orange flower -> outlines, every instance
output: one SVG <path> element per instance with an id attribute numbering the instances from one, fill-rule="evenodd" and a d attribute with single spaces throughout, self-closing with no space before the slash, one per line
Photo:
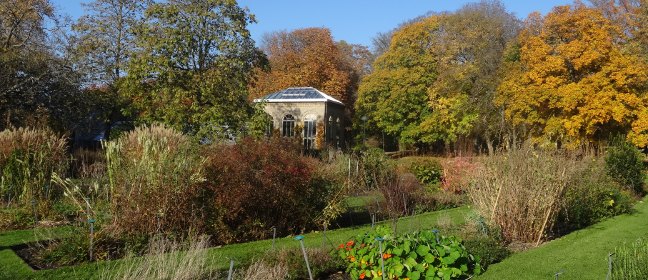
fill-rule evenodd
<path id="1" fill-rule="evenodd" d="M 344 246 L 344 244 L 340 244 L 338 247 L 338 249 L 342 249 Z"/>
<path id="2" fill-rule="evenodd" d="M 353 256 L 350 256 L 349 260 L 350 258 L 350 262 L 355 262 L 356 260 L 357 259 Z"/>
<path id="3" fill-rule="evenodd" d="M 359 279 L 364 279 L 366 275 L 365 276 L 365 272 L 363 272 L 359 275 Z"/>
<path id="4" fill-rule="evenodd" d="M 348 247 L 350 247 L 354 245 L 354 242 L 355 241 L 351 240 L 347 242 L 346 245 Z"/>
<path id="5" fill-rule="evenodd" d="M 391 255 L 393 254 L 384 253 L 383 255 L 383 259 L 387 259 L 393 256 Z"/>

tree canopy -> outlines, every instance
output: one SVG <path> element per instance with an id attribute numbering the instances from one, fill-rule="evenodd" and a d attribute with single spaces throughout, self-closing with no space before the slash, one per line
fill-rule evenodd
<path id="1" fill-rule="evenodd" d="M 573 148 L 596 145 L 620 134 L 641 148 L 648 145 L 648 0 L 594 0 L 556 7 L 544 17 L 535 12 L 522 22 L 506 9 L 500 1 L 488 0 L 467 4 L 455 12 L 425 13 L 375 37 L 373 53 L 365 46 L 335 40 L 328 28 L 307 28 L 266 34 L 260 48 L 256 47 L 247 26 L 256 21 L 250 11 L 231 0 L 94 0 L 85 4 L 86 14 L 70 25 L 48 0 L 4 0 L 0 5 L 0 129 L 15 126 L 47 126 L 59 132 L 74 132 L 102 121 L 109 132 L 112 125 L 123 121 L 137 125 L 160 122 L 205 139 L 224 138 L 262 127 L 267 117 L 260 106 L 252 107 L 250 100 L 288 87 L 312 85 L 347 104 L 347 116 L 355 120 L 354 131 L 386 136 L 406 146 L 448 148 L 494 151 L 496 147 L 530 139 L 536 144 Z"/>
<path id="2" fill-rule="evenodd" d="M 255 20 L 246 10 L 240 7 L 233 1 L 219 0 L 174 0 L 150 5 L 146 10 L 144 19 L 138 27 L 138 35 L 135 39 L 136 52 L 132 55 L 127 70 L 128 74 L 120 90 L 132 103 L 132 113 L 141 123 L 162 122 L 173 126 L 187 133 L 213 137 L 227 137 L 235 134 L 253 110 L 247 100 L 247 84 L 251 77 L 251 70 L 261 60 L 262 56 L 255 47 L 246 26 Z"/>
<path id="3" fill-rule="evenodd" d="M 598 10 L 588 7 L 582 5 L 557 7 L 545 17 L 536 14 L 528 18 L 524 29 L 519 38 L 519 61 L 515 61 L 515 70 L 510 72 L 500 87 L 500 94 L 496 100 L 506 108 L 506 116 L 517 124 L 524 124 L 529 128 L 531 136 L 538 141 L 552 143 L 563 143 L 575 146 L 604 140 L 617 133 L 627 134 L 639 116 L 636 114 L 644 109 L 646 88 L 648 80 L 648 69 L 645 61 L 636 55 L 625 50 L 623 44 L 626 40 L 625 34 Z M 637 145 L 646 145 L 638 140 Z"/>
<path id="4" fill-rule="evenodd" d="M 11 0 L 9 1 L 0 1 L 0 82 L 0 130 L 12 126 L 48 126 L 58 131 L 68 131 L 81 125 L 88 110 L 84 99 L 78 92 L 79 75 L 72 69 L 70 62 L 63 52 L 65 46 L 59 45 L 59 20 L 51 3 L 46 0 Z M 45 27 L 49 24 L 49 30 Z"/>
<path id="5" fill-rule="evenodd" d="M 262 48 L 268 58 L 270 69 L 257 68 L 256 79 L 251 88 L 252 97 L 258 97 L 290 87 L 303 86 L 315 87 L 329 94 L 346 104 L 352 101 L 352 95 L 357 85 L 357 80 L 354 76 L 356 67 L 351 60 L 353 55 L 363 51 L 356 46 L 344 44 L 342 49 L 332 38 L 330 30 L 326 28 L 304 28 L 289 32 L 285 31 L 276 32 L 265 35 Z"/>
<path id="6" fill-rule="evenodd" d="M 503 53 L 507 44 L 517 33 L 517 20 L 498 2 L 482 2 L 468 5 L 453 14 L 434 15 L 414 21 L 393 33 L 389 49 L 375 61 L 373 72 L 364 79 L 360 87 L 357 110 L 368 117 L 369 125 L 396 137 L 404 144 L 429 144 L 439 141 L 447 143 L 455 142 L 460 136 L 486 135 L 485 140 L 490 143 L 494 133 L 498 108 L 493 106 L 492 99 L 497 85 Z"/>

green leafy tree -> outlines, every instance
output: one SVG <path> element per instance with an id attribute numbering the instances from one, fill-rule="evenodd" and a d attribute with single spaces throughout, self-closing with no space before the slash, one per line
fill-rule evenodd
<path id="1" fill-rule="evenodd" d="M 438 33 L 437 46 L 440 50 L 438 68 L 439 75 L 435 82 L 429 89 L 431 116 L 421 124 L 425 142 L 441 140 L 447 143 L 456 141 L 458 137 L 468 137 L 481 145 L 485 144 L 490 154 L 494 152 L 494 143 L 499 141 L 503 135 L 503 123 L 501 119 L 501 109 L 493 101 L 500 77 L 503 55 L 507 45 L 518 34 L 519 24 L 515 16 L 507 11 L 500 1 L 484 1 L 467 5 L 444 18 L 442 32 Z"/>
<path id="2" fill-rule="evenodd" d="M 430 115 L 427 90 L 434 82 L 437 76 L 437 61 L 438 57 L 435 52 L 433 34 L 439 31 L 440 25 L 440 16 L 432 16 L 404 27 L 393 35 L 389 50 L 375 60 L 373 67 L 373 72 L 363 79 L 358 92 L 358 99 L 356 103 L 356 116 L 366 116 L 367 120 L 357 124 L 380 130 L 398 139 L 402 144 L 415 144 L 420 138 L 419 124 Z"/>
<path id="3" fill-rule="evenodd" d="M 357 108 L 359 115 L 367 116 L 368 124 L 374 131 L 382 131 L 399 139 L 402 144 L 429 145 L 439 141 L 448 144 L 455 142 L 462 136 L 483 140 L 492 153 L 494 140 L 500 132 L 498 108 L 493 104 L 493 96 L 498 84 L 499 72 L 504 51 L 509 41 L 516 36 L 518 23 L 514 16 L 506 11 L 502 4 L 496 1 L 486 1 L 465 6 L 456 13 L 432 16 L 414 21 L 394 33 L 388 50 L 375 61 L 373 72 L 364 79 L 360 87 Z"/>
<path id="4" fill-rule="evenodd" d="M 162 122 L 188 133 L 212 137 L 225 137 L 237 132 L 252 110 L 247 100 L 247 85 L 250 79 L 252 69 L 262 56 L 255 47 L 246 26 L 255 20 L 246 9 L 239 7 L 234 1 L 218 0 L 173 0 L 150 5 L 145 12 L 145 18 L 138 30 L 135 41 L 137 50 L 130 59 L 127 70 L 128 75 L 119 91 L 132 102 L 133 109 L 129 113 L 143 123 Z"/>
<path id="5" fill-rule="evenodd" d="M 85 86 L 83 90 L 84 94 L 90 96 L 94 102 L 93 113 L 96 122 L 103 122 L 107 130 L 105 136 L 109 139 L 112 133 L 113 127 L 117 122 L 129 120 L 121 113 L 128 104 L 117 94 L 121 79 L 126 75 L 126 69 L 131 55 L 135 50 L 135 35 L 136 29 L 143 19 L 143 12 L 150 1 L 120 0 L 96 0 L 89 3 L 83 3 L 87 14 L 80 18 L 73 26 L 74 40 L 71 48 L 77 69 L 84 74 Z"/>
<path id="6" fill-rule="evenodd" d="M 141 21 L 147 1 L 125 0 L 96 0 L 89 3 L 83 3 L 87 14 L 80 18 L 73 26 L 76 37 L 75 51 L 80 69 L 88 76 L 88 83 L 113 85 L 119 78 L 124 76 L 130 55 L 135 49 L 135 28 Z"/>

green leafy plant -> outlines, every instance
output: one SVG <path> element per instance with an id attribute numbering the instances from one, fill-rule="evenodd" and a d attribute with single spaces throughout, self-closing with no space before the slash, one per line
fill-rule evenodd
<path id="1" fill-rule="evenodd" d="M 365 151 L 361 154 L 361 167 L 360 174 L 362 187 L 365 189 L 374 189 L 380 186 L 385 179 L 393 177 L 395 174 L 395 162 L 390 159 L 385 155 L 384 151 L 378 148 L 372 148 Z"/>
<path id="2" fill-rule="evenodd" d="M 634 145 L 621 139 L 615 139 L 607 152 L 605 159 L 607 174 L 623 186 L 633 191 L 638 194 L 644 194 L 643 183 L 644 177 L 642 160 L 643 156 Z"/>
<path id="3" fill-rule="evenodd" d="M 381 257 L 384 264 L 385 279 L 466 279 L 481 273 L 481 267 L 479 263 L 479 258 L 468 253 L 460 239 L 453 236 L 448 237 L 440 235 L 438 231 L 423 231 L 397 236 L 392 235 L 391 230 L 384 227 L 378 227 L 375 231 L 369 232 L 338 246 L 336 251 L 337 255 L 346 262 L 346 270 L 353 279 L 382 279 Z M 379 247 L 382 246 L 382 255 Z M 379 240 L 383 240 L 381 245 Z"/>
<path id="4" fill-rule="evenodd" d="M 7 230 L 24 229 L 29 227 L 34 224 L 34 217 L 33 213 L 29 210 L 25 208 L 5 208 L 0 210 L 0 230 Z"/>
<path id="5" fill-rule="evenodd" d="M 420 183 L 429 186 L 438 186 L 442 180 L 443 170 L 442 166 L 438 160 L 426 158 L 426 159 L 417 160 L 411 164 L 410 170 L 416 177 Z"/>
<path id="6" fill-rule="evenodd" d="M 497 263 L 503 260 L 508 257 L 511 253 L 501 241 L 494 238 L 490 236 L 481 235 L 470 237 L 465 239 L 463 244 L 470 253 L 479 256 L 479 263 L 485 271 L 491 264 Z"/>
<path id="7" fill-rule="evenodd" d="M 562 234 L 591 225 L 603 219 L 621 214 L 630 212 L 634 201 L 632 197 L 631 191 L 621 186 L 604 171 L 606 167 L 602 160 L 594 158 L 590 160 L 587 157 L 582 164 L 582 170 L 577 173 L 569 187 L 565 191 L 561 209 L 558 214 L 554 232 Z"/>

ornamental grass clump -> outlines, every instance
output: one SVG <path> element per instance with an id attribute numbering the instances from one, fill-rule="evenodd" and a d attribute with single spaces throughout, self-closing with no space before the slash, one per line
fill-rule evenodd
<path id="1" fill-rule="evenodd" d="M 67 167 L 67 156 L 66 152 L 67 142 L 65 137 L 57 135 L 49 129 L 19 128 L 17 129 L 6 129 L 0 133 L 0 199 L 4 205 L 33 206 L 40 213 L 50 208 L 51 202 L 62 194 L 61 190 L 50 184 L 52 173 L 64 173 Z"/>
<path id="2" fill-rule="evenodd" d="M 481 268 L 479 264 L 479 257 L 471 255 L 462 244 L 461 240 L 453 236 L 444 236 L 435 230 L 415 232 L 410 234 L 398 235 L 393 235 L 389 229 L 384 227 L 379 227 L 374 231 L 360 235 L 337 247 L 336 254 L 345 262 L 346 268 L 352 279 L 382 279 L 383 270 L 385 275 L 384 279 L 468 279 L 481 273 Z"/>
<path id="3" fill-rule="evenodd" d="M 182 241 L 177 241 L 158 237 L 154 237 L 149 241 L 145 255 L 136 258 L 136 254 L 131 254 L 126 260 L 111 266 L 106 266 L 101 272 L 101 279 L 169 279 L 180 280 L 203 279 L 219 279 L 215 270 L 209 266 L 212 260 L 208 253 L 209 240 L 205 237 L 192 237 Z"/>
<path id="4" fill-rule="evenodd" d="M 648 242 L 644 239 L 637 239 L 635 242 L 616 248 L 613 255 L 611 279 L 617 280 L 640 279 L 648 279 Z"/>
<path id="5" fill-rule="evenodd" d="M 119 236 L 126 235 L 152 234 L 160 232 L 185 234 L 191 229 L 200 229 L 202 225 L 203 207 L 199 201 L 201 197 L 201 185 L 204 180 L 203 170 L 204 160 L 198 153 L 196 145 L 190 138 L 170 128 L 160 125 L 154 125 L 149 127 L 140 127 L 105 145 L 110 187 L 110 201 L 112 218 L 111 231 Z"/>

